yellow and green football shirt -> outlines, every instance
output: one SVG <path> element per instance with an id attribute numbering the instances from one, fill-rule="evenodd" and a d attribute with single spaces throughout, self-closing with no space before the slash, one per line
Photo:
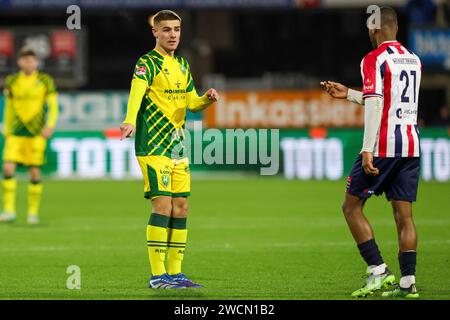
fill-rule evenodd
<path id="1" fill-rule="evenodd" d="M 183 146 L 183 142 L 186 113 L 186 108 L 196 112 L 203 106 L 212 103 L 206 95 L 198 97 L 188 63 L 185 58 L 178 56 L 172 56 L 164 55 L 155 49 L 140 58 L 135 67 L 132 83 L 132 90 L 128 106 L 127 117 L 123 123 L 130 123 L 136 126 L 135 149 L 137 156 L 157 155 L 175 158 L 179 156 L 178 152 Z M 137 115 L 131 110 L 135 108 L 131 102 L 134 84 L 145 85 L 145 93 L 140 103 Z"/>
<path id="2" fill-rule="evenodd" d="M 36 71 L 30 75 L 20 72 L 10 75 L 6 78 L 5 93 L 4 130 L 5 136 L 13 135 L 14 136 L 22 136 L 31 137 L 40 135 L 45 126 L 54 127 L 58 111 L 56 89 L 52 77 L 47 74 Z M 47 118 L 47 111 L 50 112 Z"/>

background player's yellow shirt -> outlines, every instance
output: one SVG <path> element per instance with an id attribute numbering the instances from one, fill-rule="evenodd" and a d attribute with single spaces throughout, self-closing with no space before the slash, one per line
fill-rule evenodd
<path id="1" fill-rule="evenodd" d="M 137 156 L 154 155 L 163 155 L 171 158 L 179 156 L 172 150 L 179 150 L 183 140 L 183 131 L 185 124 L 186 110 L 193 101 L 201 100 L 202 103 L 208 103 L 207 97 L 199 98 L 197 94 L 187 61 L 183 57 L 163 55 L 156 50 L 152 50 L 140 58 L 136 65 L 132 81 L 141 80 L 145 82 L 147 90 L 142 100 L 136 121 L 136 138 L 135 143 Z"/>
<path id="2" fill-rule="evenodd" d="M 42 130 L 46 124 L 46 100 L 49 95 L 56 93 L 53 80 L 48 74 L 37 72 L 27 76 L 22 72 L 10 75 L 6 78 L 5 97 L 6 98 L 4 124 L 4 135 L 27 136 L 36 136 L 41 134 Z"/>

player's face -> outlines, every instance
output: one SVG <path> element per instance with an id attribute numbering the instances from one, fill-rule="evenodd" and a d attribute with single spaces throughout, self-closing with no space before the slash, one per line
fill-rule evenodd
<path id="1" fill-rule="evenodd" d="M 18 65 L 21 70 L 27 74 L 30 74 L 37 70 L 38 66 L 38 62 L 37 58 L 31 55 L 27 56 L 24 56 L 19 58 L 18 61 Z"/>
<path id="2" fill-rule="evenodd" d="M 180 40 L 181 30 L 181 24 L 179 20 L 164 20 L 156 24 L 153 30 L 154 36 L 156 37 L 158 45 L 160 45 L 164 50 L 169 52 L 171 51 L 175 51 L 178 46 Z"/>

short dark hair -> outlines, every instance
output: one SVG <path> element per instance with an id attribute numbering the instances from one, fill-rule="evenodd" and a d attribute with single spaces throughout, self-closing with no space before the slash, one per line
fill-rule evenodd
<path id="1" fill-rule="evenodd" d="M 398 20 L 396 11 L 392 8 L 390 7 L 384 6 L 380 8 L 381 20 L 381 25 L 391 26 L 395 26 L 398 24 Z"/>
<path id="2" fill-rule="evenodd" d="M 181 24 L 182 19 L 181 18 L 178 14 L 173 11 L 169 10 L 161 10 L 154 15 L 151 20 L 151 25 L 154 26 L 156 22 L 157 23 L 167 20 L 179 20 Z"/>
<path id="3" fill-rule="evenodd" d="M 25 56 L 30 56 L 37 57 L 37 56 L 36 52 L 33 49 L 25 47 L 19 51 L 18 58 L 27 57 Z"/>

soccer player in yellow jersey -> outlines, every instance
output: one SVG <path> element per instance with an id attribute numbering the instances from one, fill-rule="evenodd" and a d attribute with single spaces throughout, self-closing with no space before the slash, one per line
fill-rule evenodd
<path id="1" fill-rule="evenodd" d="M 185 58 L 177 56 L 174 53 L 180 41 L 181 19 L 174 11 L 162 10 L 153 17 L 152 30 L 157 46 L 138 60 L 135 68 L 128 102 L 126 119 L 121 126 L 121 139 L 128 138 L 135 132 L 135 152 L 144 177 L 144 196 L 152 201 L 152 211 L 147 228 L 147 242 L 152 276 L 149 283 L 149 288 L 168 288 L 202 287 L 187 278 L 181 269 L 187 238 L 186 220 L 188 212 L 188 202 L 187 198 L 190 194 L 190 183 L 189 160 L 179 154 L 178 150 L 183 146 L 183 130 L 185 126 L 186 109 L 196 112 L 201 111 L 220 98 L 215 89 L 210 89 L 200 98 L 195 89 L 189 66 Z M 167 269 L 165 264 L 167 254 Z"/>
<path id="2" fill-rule="evenodd" d="M 4 91 L 5 99 L 3 130 L 5 141 L 3 153 L 3 173 L 4 177 L 3 184 L 3 212 L 0 216 L 0 222 L 13 222 L 17 216 L 15 207 L 17 182 L 14 176 L 17 164 L 28 166 L 31 181 L 28 186 L 28 223 L 33 224 L 39 223 L 38 212 L 42 191 L 40 166 L 44 164 L 44 156 L 46 145 L 46 140 L 51 137 L 57 119 L 58 109 L 56 89 L 52 78 L 47 74 L 38 71 L 38 60 L 33 50 L 24 48 L 19 52 L 18 63 L 20 71 L 7 77 Z"/>

